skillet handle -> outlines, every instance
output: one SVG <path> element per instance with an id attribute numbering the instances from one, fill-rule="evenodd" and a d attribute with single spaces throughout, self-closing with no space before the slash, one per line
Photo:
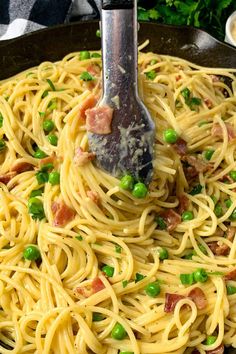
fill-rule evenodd
<path id="1" fill-rule="evenodd" d="M 134 6 L 134 1 L 136 0 L 103 0 L 102 3 L 102 9 L 105 10 L 125 9 L 132 9 Z"/>

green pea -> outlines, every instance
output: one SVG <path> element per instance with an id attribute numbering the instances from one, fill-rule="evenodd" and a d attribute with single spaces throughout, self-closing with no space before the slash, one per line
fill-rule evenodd
<path id="1" fill-rule="evenodd" d="M 223 214 L 223 210 L 221 205 L 220 204 L 216 204 L 215 209 L 214 207 L 214 212 L 217 217 L 221 217 Z"/>
<path id="2" fill-rule="evenodd" d="M 144 183 L 140 182 L 139 182 L 135 184 L 132 192 L 132 195 L 137 198 L 145 198 L 148 192 L 148 189 Z"/>
<path id="3" fill-rule="evenodd" d="M 50 144 L 54 146 L 57 146 L 58 142 L 58 137 L 57 136 L 53 134 L 49 134 L 47 138 Z"/>
<path id="4" fill-rule="evenodd" d="M 48 133 L 52 131 L 54 129 L 55 125 L 53 121 L 51 120 L 45 120 L 43 123 L 43 127 L 44 131 Z"/>
<path id="5" fill-rule="evenodd" d="M 157 225 L 158 229 L 162 230 L 166 230 L 167 229 L 167 225 L 164 219 L 165 218 L 160 217 L 162 216 L 157 216 L 155 220 L 157 223 Z"/>
<path id="6" fill-rule="evenodd" d="M 81 50 L 79 59 L 82 60 L 90 59 L 90 52 L 88 51 L 82 51 Z"/>
<path id="7" fill-rule="evenodd" d="M 190 274 L 180 274 L 180 280 L 183 285 L 192 285 L 194 282 L 194 277 L 192 273 Z"/>
<path id="8" fill-rule="evenodd" d="M 227 208 L 231 208 L 230 207 L 232 204 L 233 203 L 231 199 L 228 199 L 224 201 L 225 204 Z"/>
<path id="9" fill-rule="evenodd" d="M 4 151 L 6 147 L 6 142 L 2 139 L 0 139 L 0 152 Z"/>
<path id="10" fill-rule="evenodd" d="M 35 152 L 33 156 L 35 157 L 33 158 L 42 159 L 44 158 L 48 156 L 47 155 L 45 152 L 38 148 Z"/>
<path id="11" fill-rule="evenodd" d="M 207 336 L 206 340 L 205 340 L 204 344 L 209 345 L 210 345 L 214 344 L 217 338 L 216 336 Z"/>
<path id="12" fill-rule="evenodd" d="M 123 176 L 120 182 L 120 187 L 125 190 L 129 190 L 132 191 L 134 187 L 134 178 L 130 175 L 127 175 Z"/>
<path id="13" fill-rule="evenodd" d="M 226 289 L 227 287 L 227 294 L 230 295 L 236 294 L 236 287 L 235 286 L 227 285 Z"/>
<path id="14" fill-rule="evenodd" d="M 127 333 L 123 326 L 119 323 L 117 322 L 113 328 L 111 334 L 112 338 L 118 340 L 123 340 L 127 335 Z"/>
<path id="15" fill-rule="evenodd" d="M 188 100 L 190 97 L 190 90 L 188 88 L 184 88 L 181 92 L 181 93 L 185 100 Z"/>
<path id="16" fill-rule="evenodd" d="M 48 182 L 48 178 L 49 178 L 48 172 L 44 172 L 40 171 L 36 173 L 36 178 L 38 182 L 39 185 L 43 184 L 47 182 Z"/>
<path id="17" fill-rule="evenodd" d="M 35 246 L 31 245 L 27 247 L 26 247 L 23 252 L 23 257 L 28 260 L 34 261 L 40 259 L 41 259 L 41 255 L 39 249 Z"/>
<path id="18" fill-rule="evenodd" d="M 114 274 L 114 267 L 108 265 L 104 265 L 102 268 L 102 270 L 106 275 L 108 277 L 112 277 Z"/>
<path id="19" fill-rule="evenodd" d="M 154 80 L 157 75 L 156 71 L 155 70 L 151 70 L 151 71 L 145 73 L 146 77 L 150 80 Z"/>
<path id="20" fill-rule="evenodd" d="M 43 205 L 43 204 L 40 199 L 36 198 L 37 197 L 33 197 L 29 199 L 28 204 L 28 209 L 29 213 L 33 219 L 38 219 L 40 220 L 44 218 L 45 216 Z"/>
<path id="21" fill-rule="evenodd" d="M 165 248 L 160 248 L 158 252 L 159 252 L 159 258 L 160 260 L 164 260 L 169 258 L 168 250 Z"/>
<path id="22" fill-rule="evenodd" d="M 208 277 L 208 275 L 204 269 L 200 268 L 198 269 L 193 273 L 193 277 L 196 282 L 198 282 L 203 283 L 207 281 Z"/>
<path id="23" fill-rule="evenodd" d="M 1 112 L 0 115 L 0 129 L 3 125 L 3 116 Z"/>
<path id="24" fill-rule="evenodd" d="M 80 79 L 84 81 L 92 81 L 94 78 L 91 74 L 85 71 L 86 72 L 84 72 L 80 75 Z"/>
<path id="25" fill-rule="evenodd" d="M 210 160 L 211 160 L 212 155 L 213 155 L 215 150 L 211 149 L 209 149 L 205 151 L 204 154 L 205 159 L 209 161 Z"/>
<path id="26" fill-rule="evenodd" d="M 229 174 L 229 175 L 233 180 L 235 183 L 236 179 L 236 171 L 234 170 L 235 171 L 231 171 Z"/>
<path id="27" fill-rule="evenodd" d="M 172 144 L 176 143 L 177 139 L 178 139 L 178 135 L 176 131 L 173 129 L 169 128 L 169 129 L 164 130 L 163 135 L 164 141 L 167 143 Z"/>
<path id="28" fill-rule="evenodd" d="M 101 54 L 99 53 L 95 53 L 97 52 L 91 54 L 91 58 L 101 58 Z"/>
<path id="29" fill-rule="evenodd" d="M 41 189 L 33 190 L 32 191 L 30 194 L 30 198 L 38 196 L 41 196 L 44 191 L 43 188 L 39 188 Z"/>
<path id="30" fill-rule="evenodd" d="M 193 219 L 194 217 L 193 212 L 191 211 L 184 211 L 182 214 L 181 219 L 182 217 L 182 221 L 189 221 Z"/>
<path id="31" fill-rule="evenodd" d="M 236 208 L 235 208 L 229 218 L 231 221 L 236 221 Z"/>
<path id="32" fill-rule="evenodd" d="M 93 322 L 97 322 L 102 321 L 105 317 L 103 314 L 95 312 L 93 312 L 92 316 L 92 320 Z"/>
<path id="33" fill-rule="evenodd" d="M 84 240 L 83 239 L 83 238 L 79 233 L 75 238 L 80 241 Z"/>
<path id="34" fill-rule="evenodd" d="M 145 291 L 147 295 L 151 297 L 155 297 L 160 294 L 160 285 L 157 281 L 155 282 L 150 283 L 145 287 Z"/>
<path id="35" fill-rule="evenodd" d="M 151 66 L 156 64 L 157 62 L 157 60 L 156 59 L 152 59 L 150 63 Z"/>
<path id="36" fill-rule="evenodd" d="M 54 172 L 49 173 L 49 178 L 48 180 L 50 184 L 55 185 L 59 184 L 60 182 L 60 173 L 56 171 L 52 171 Z"/>
<path id="37" fill-rule="evenodd" d="M 96 32 L 96 36 L 100 38 L 101 38 L 101 33 L 100 29 L 97 29 Z"/>

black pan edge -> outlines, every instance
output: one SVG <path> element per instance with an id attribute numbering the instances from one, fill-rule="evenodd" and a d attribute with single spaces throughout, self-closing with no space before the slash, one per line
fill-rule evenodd
<path id="1" fill-rule="evenodd" d="M 96 37 L 95 33 L 99 26 L 98 21 L 88 21 L 86 22 L 77 22 L 48 28 L 36 31 L 14 39 L 0 41 L 0 80 L 9 77 L 21 71 L 36 65 L 45 60 L 55 61 L 60 59 L 65 55 L 71 52 L 86 49 L 100 49 L 101 44 L 100 39 Z M 219 41 L 204 31 L 198 29 L 185 26 L 173 26 L 154 23 L 141 22 L 139 33 L 139 44 L 149 38 L 150 44 L 145 49 L 145 51 L 153 51 L 162 54 L 177 56 L 203 66 L 236 68 L 236 48 Z"/>
<path id="2" fill-rule="evenodd" d="M 57 61 L 67 54 L 71 52 L 82 50 L 98 50 L 101 46 L 101 40 L 95 36 L 96 31 L 99 27 L 98 21 L 88 21 L 84 22 L 77 22 L 48 28 L 40 30 L 9 40 L 0 41 L 0 79 L 4 79 L 24 70 L 37 65 L 44 61 Z M 141 22 L 138 36 L 140 44 L 148 38 L 150 42 L 144 51 L 152 51 L 161 54 L 165 54 L 179 57 L 193 62 L 202 66 L 236 68 L 236 48 L 219 41 L 204 31 L 193 27 L 164 25 L 155 23 Z M 236 354 L 236 349 L 232 348 L 227 348 L 224 354 Z"/>

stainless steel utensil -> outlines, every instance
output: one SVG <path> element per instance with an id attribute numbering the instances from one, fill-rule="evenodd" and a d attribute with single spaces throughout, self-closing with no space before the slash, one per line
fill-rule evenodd
<path id="1" fill-rule="evenodd" d="M 96 164 L 113 175 L 119 177 L 128 173 L 132 175 L 138 180 L 142 180 L 148 184 L 152 178 L 153 168 L 152 162 L 153 156 L 154 130 L 154 124 L 148 111 L 138 96 L 137 83 L 137 34 L 136 1 L 132 0 L 124 1 L 114 0 L 106 1 L 104 0 L 102 6 L 102 47 L 103 69 L 103 96 L 98 106 L 108 105 L 114 109 L 112 123 L 112 133 L 103 135 L 91 133 L 88 134 L 90 150 L 96 153 Z"/>

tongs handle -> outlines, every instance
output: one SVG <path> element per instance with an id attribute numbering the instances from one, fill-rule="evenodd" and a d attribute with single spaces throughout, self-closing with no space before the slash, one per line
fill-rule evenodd
<path id="1" fill-rule="evenodd" d="M 137 97 L 137 23 L 136 0 L 103 0 L 102 5 L 102 48 L 103 70 L 103 94 L 102 103 L 110 104 L 113 106 L 111 99 L 118 97 L 119 101 L 125 105 L 130 96 Z"/>
<path id="2" fill-rule="evenodd" d="M 103 0 L 102 3 L 102 9 L 106 10 L 119 9 L 129 9 L 134 7 L 134 0 Z"/>

